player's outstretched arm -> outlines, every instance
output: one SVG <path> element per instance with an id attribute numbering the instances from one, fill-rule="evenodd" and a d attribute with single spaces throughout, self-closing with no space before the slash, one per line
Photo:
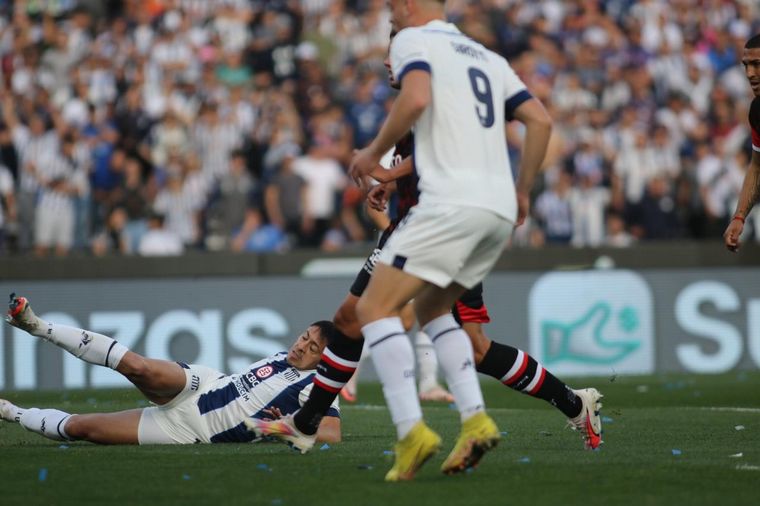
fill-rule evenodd
<path id="1" fill-rule="evenodd" d="M 321 422 L 317 432 L 317 440 L 321 442 L 332 443 L 337 443 L 341 442 L 341 423 L 340 418 L 331 416 L 325 416 Z"/>
<path id="2" fill-rule="evenodd" d="M 518 212 L 517 226 L 521 225 L 527 216 L 529 209 L 529 198 L 536 176 L 545 157 L 548 144 L 551 134 L 552 122 L 550 117 L 539 100 L 535 99 L 530 99 L 521 104 L 514 112 L 514 118 L 523 123 L 526 128 L 526 132 L 517 184 Z"/>
<path id="3" fill-rule="evenodd" d="M 413 172 L 412 158 L 410 157 L 405 158 L 397 165 L 389 169 L 386 169 L 381 166 L 376 167 L 370 174 L 371 177 L 381 183 L 388 183 L 396 180 L 402 177 L 409 175 Z"/>
<path id="4" fill-rule="evenodd" d="M 736 252 L 739 248 L 739 239 L 744 227 L 744 221 L 746 217 L 760 198 L 760 153 L 753 150 L 749 167 L 745 175 L 736 210 L 733 217 L 724 234 L 725 245 L 729 251 Z"/>

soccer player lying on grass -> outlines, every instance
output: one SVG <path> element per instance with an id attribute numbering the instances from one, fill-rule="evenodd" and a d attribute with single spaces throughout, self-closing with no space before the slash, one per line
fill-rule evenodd
<path id="1" fill-rule="evenodd" d="M 106 366 L 120 373 L 138 388 L 155 406 L 111 413 L 71 414 L 55 409 L 21 408 L 0 398 L 0 418 L 10 422 L 18 422 L 26 429 L 53 440 L 82 440 L 104 444 L 172 444 L 248 442 L 255 440 L 254 434 L 246 426 L 253 418 L 276 418 L 295 412 L 309 395 L 315 370 L 323 350 L 335 332 L 333 323 L 325 321 L 315 322 L 304 331 L 288 350 L 253 363 L 242 374 L 226 375 L 208 367 L 147 358 L 133 352 L 107 336 L 42 320 L 34 314 L 27 299 L 12 294 L 6 321 L 11 325 L 52 343 L 83 360 L 96 365 Z M 341 428 L 337 401 L 319 425 L 317 439 L 333 443 L 341 440 Z"/>

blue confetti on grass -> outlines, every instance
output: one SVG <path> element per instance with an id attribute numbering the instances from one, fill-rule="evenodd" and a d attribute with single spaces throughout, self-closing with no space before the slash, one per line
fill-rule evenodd
<path id="1" fill-rule="evenodd" d="M 271 468 L 266 464 L 262 464 L 264 463 L 256 465 L 257 469 L 267 472 L 271 472 Z"/>
<path id="2" fill-rule="evenodd" d="M 191 476 L 187 474 L 183 474 L 182 477 L 183 480 L 188 481 L 191 479 Z"/>
<path id="3" fill-rule="evenodd" d="M 680 456 L 682 453 L 683 452 L 679 449 L 672 449 L 671 451 L 673 456 Z"/>
<path id="4" fill-rule="evenodd" d="M 383 455 L 394 455 L 394 452 L 390 450 L 384 450 L 383 453 Z"/>
<path id="5" fill-rule="evenodd" d="M 46 468 L 42 468 L 39 470 L 38 477 L 38 481 L 42 482 L 46 481 L 48 475 L 48 471 Z"/>
<path id="6" fill-rule="evenodd" d="M 508 434 L 508 432 L 506 431 L 502 431 L 499 433 L 503 436 L 507 436 Z"/>
<path id="7" fill-rule="evenodd" d="M 614 421 L 614 419 L 610 417 L 604 416 L 602 418 L 602 422 L 605 423 L 613 423 Z"/>
<path id="8" fill-rule="evenodd" d="M 58 448 L 60 449 L 64 449 L 64 450 L 69 448 L 69 446 L 65 444 L 60 444 Z"/>
<path id="9" fill-rule="evenodd" d="M 279 506 L 283 504 L 283 500 L 278 498 L 271 500 L 271 504 L 274 506 Z"/>
<path id="10" fill-rule="evenodd" d="M 448 405 L 449 409 L 453 410 L 457 410 L 457 407 L 455 403 L 451 403 Z"/>
<path id="11" fill-rule="evenodd" d="M 517 461 L 520 463 L 530 463 L 531 461 L 532 460 L 528 457 L 522 457 Z"/>
<path id="12" fill-rule="evenodd" d="M 331 449 L 330 448 L 329 444 L 325 443 L 320 448 L 321 451 L 327 450 Z"/>

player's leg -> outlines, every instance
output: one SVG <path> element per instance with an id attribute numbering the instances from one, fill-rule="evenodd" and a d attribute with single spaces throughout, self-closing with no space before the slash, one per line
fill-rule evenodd
<path id="1" fill-rule="evenodd" d="M 6 421 L 18 423 L 27 430 L 56 441 L 71 441 L 82 440 L 102 444 L 138 444 L 139 440 L 138 436 L 140 420 L 142 409 L 135 409 L 112 413 L 72 414 L 56 409 L 44 408 L 22 408 L 0 398 L 0 418 Z"/>
<path id="2" fill-rule="evenodd" d="M 601 444 L 601 419 L 599 411 L 602 406 L 599 401 L 602 395 L 594 388 L 574 390 L 551 373 L 532 357 L 523 351 L 508 345 L 492 341 L 485 336 L 480 323 L 465 323 L 463 327 L 472 340 L 478 372 L 492 376 L 510 388 L 528 395 L 545 400 L 558 409 L 568 418 L 570 426 L 581 432 L 586 448 L 595 449 Z"/>
<path id="3" fill-rule="evenodd" d="M 424 331 L 420 330 L 416 333 L 414 344 L 418 370 L 418 384 L 420 400 L 425 401 L 450 403 L 455 401 L 453 395 L 440 384 L 438 380 L 438 373 L 439 365 L 438 360 L 432 340 Z"/>
<path id="4" fill-rule="evenodd" d="M 483 299 L 483 287 L 481 282 L 460 297 L 453 309 L 453 315 L 462 326 L 472 343 L 477 371 L 491 376 L 513 389 L 534 397 L 545 400 L 565 414 L 573 427 L 584 426 L 584 415 L 590 413 L 591 427 L 596 429 L 596 434 L 601 434 L 601 419 L 597 413 L 601 406 L 596 399 L 591 399 L 590 393 L 573 390 L 552 374 L 525 352 L 511 346 L 491 341 L 483 332 L 483 324 L 490 322 L 490 316 Z M 593 434 L 588 434 L 584 427 L 583 433 L 587 446 L 595 448 L 601 440 Z"/>
<path id="5" fill-rule="evenodd" d="M 355 281 L 350 293 L 346 297 L 334 315 L 333 320 L 337 329 L 346 336 L 359 336 L 355 339 L 363 341 L 361 337 L 361 329 L 356 316 L 355 309 L 359 296 L 354 294 L 356 283 Z M 362 362 L 368 358 L 367 347 L 364 343 L 362 351 L 355 370 L 340 392 L 342 397 L 349 402 L 355 402 L 358 391 L 357 387 L 359 371 Z M 364 287 L 360 289 L 363 291 Z"/>
<path id="6" fill-rule="evenodd" d="M 515 390 L 546 401 L 553 405 L 571 419 L 579 415 L 582 409 L 582 400 L 575 394 L 571 388 L 553 375 L 531 356 L 523 351 L 511 346 L 492 341 L 486 336 L 480 323 L 463 322 L 463 327 L 472 341 L 478 372 L 494 377 L 507 386 Z"/>
<path id="7" fill-rule="evenodd" d="M 415 335 L 414 344 L 417 367 L 418 387 L 420 400 L 424 401 L 445 402 L 450 403 L 454 401 L 453 396 L 439 383 L 437 374 L 439 365 L 432 341 L 428 335 L 420 329 Z M 414 313 L 414 303 L 412 302 L 405 306 L 401 314 L 405 329 L 408 333 L 416 320 L 416 316 Z"/>
<path id="8" fill-rule="evenodd" d="M 427 427 L 422 420 L 422 413 L 417 394 L 414 372 L 414 353 L 410 340 L 406 334 L 400 314 L 408 302 L 426 286 L 426 282 L 398 268 L 379 262 L 367 289 L 357 304 L 357 316 L 362 325 L 362 331 L 371 350 L 373 363 L 383 386 L 383 392 L 397 431 L 398 442 L 395 448 L 395 463 L 386 476 L 386 481 L 410 480 L 421 466 L 440 448 L 440 437 Z"/>
<path id="9" fill-rule="evenodd" d="M 187 383 L 186 365 L 175 362 L 148 358 L 131 351 L 127 351 L 115 370 L 124 376 L 143 393 L 146 398 L 157 405 L 163 405 L 175 398 L 185 387 Z"/>
<path id="10" fill-rule="evenodd" d="M 42 320 L 33 311 L 27 298 L 12 295 L 6 320 L 9 324 L 54 344 L 75 356 L 89 363 L 108 367 L 122 374 L 140 390 L 149 400 L 158 404 L 163 404 L 169 401 L 183 389 L 186 383 L 186 375 L 181 366 L 174 362 L 146 358 L 134 353 L 110 337 L 94 332 Z"/>
<path id="11" fill-rule="evenodd" d="M 397 426 L 399 440 L 402 439 L 422 416 L 419 406 L 414 378 L 414 353 L 403 324 L 400 314 L 405 305 L 428 283 L 401 270 L 385 264 L 378 264 L 368 287 L 356 306 L 356 314 L 362 325 L 362 331 L 369 344 L 375 368 L 384 386 L 384 390 L 394 422 Z"/>
<path id="12" fill-rule="evenodd" d="M 462 431 L 452 451 L 442 465 L 442 471 L 447 474 L 457 473 L 476 466 L 484 454 L 498 444 L 500 433 L 495 423 L 485 412 L 485 405 L 476 372 L 472 347 L 467 335 L 452 315 L 450 308 L 463 292 L 465 288 L 453 282 L 449 287 L 443 289 L 433 286 L 426 288 L 416 299 L 417 314 L 424 331 L 431 336 L 441 367 L 458 409 L 462 423 Z"/>

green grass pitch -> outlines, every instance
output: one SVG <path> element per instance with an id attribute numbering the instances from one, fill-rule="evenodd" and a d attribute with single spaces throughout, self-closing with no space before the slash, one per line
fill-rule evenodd
<path id="1" fill-rule="evenodd" d="M 458 433 L 458 414 L 448 406 L 430 404 L 423 406 L 428 423 L 444 436 L 445 450 L 423 468 L 413 483 L 385 484 L 382 477 L 390 465 L 394 433 L 378 385 L 361 384 L 360 404 L 343 406 L 344 442 L 302 456 L 279 444 L 197 445 L 178 447 L 107 447 L 81 443 L 59 444 L 26 432 L 17 425 L 0 422 L 0 505 L 57 504 L 174 504 L 294 506 L 301 505 L 501 505 L 572 504 L 635 505 L 760 504 L 760 371 L 717 376 L 668 376 L 603 378 L 571 382 L 578 386 L 597 386 L 604 394 L 604 441 L 601 451 L 584 451 L 579 435 L 564 428 L 564 417 L 545 403 L 513 392 L 493 381 L 483 381 L 488 409 L 506 435 L 474 472 L 448 478 L 437 470 Z M 111 411 L 145 405 L 135 391 L 118 390 L 59 393 L 33 392 L 3 394 L 23 406 L 57 407 L 72 412 Z"/>

